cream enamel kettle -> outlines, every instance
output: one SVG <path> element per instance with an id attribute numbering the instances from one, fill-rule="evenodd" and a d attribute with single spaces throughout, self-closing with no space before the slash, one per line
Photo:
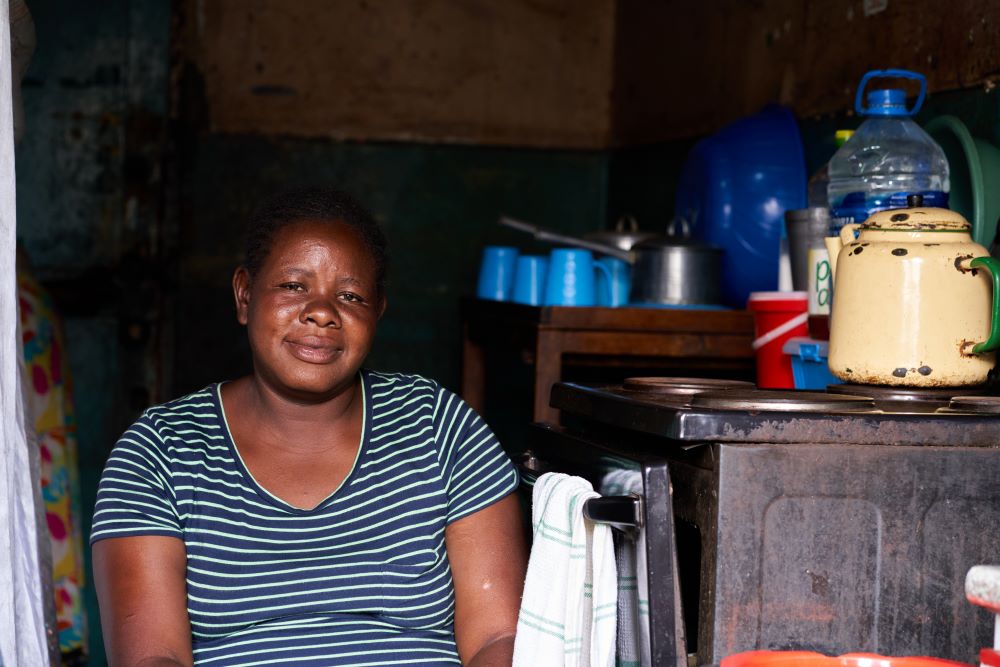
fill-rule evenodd
<path id="1" fill-rule="evenodd" d="M 834 292 L 831 319 L 829 367 L 833 374 L 848 383 L 926 387 L 966 386 L 983 383 L 996 361 L 996 351 L 1000 346 L 1000 262 L 990 257 L 986 249 L 972 241 L 970 224 L 959 214 L 945 209 L 920 207 L 916 196 L 913 207 L 875 213 L 862 224 L 846 224 L 838 236 L 825 239 L 834 272 Z"/>

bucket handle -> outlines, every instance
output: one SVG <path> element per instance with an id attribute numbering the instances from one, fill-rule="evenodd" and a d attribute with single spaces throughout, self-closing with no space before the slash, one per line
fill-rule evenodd
<path id="1" fill-rule="evenodd" d="M 761 348 L 800 326 L 807 323 L 808 319 L 808 312 L 804 312 L 790 319 L 753 340 L 751 347 L 755 351 Z"/>

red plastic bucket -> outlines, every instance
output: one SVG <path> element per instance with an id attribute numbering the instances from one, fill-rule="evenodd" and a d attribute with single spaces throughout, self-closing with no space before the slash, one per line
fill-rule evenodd
<path id="1" fill-rule="evenodd" d="M 791 338 L 808 335 L 808 305 L 807 292 L 752 292 L 748 300 L 748 310 L 754 313 L 755 331 L 755 339 L 752 344 L 756 355 L 756 374 L 758 387 L 790 389 L 795 387 L 791 358 L 783 352 L 784 343 Z"/>

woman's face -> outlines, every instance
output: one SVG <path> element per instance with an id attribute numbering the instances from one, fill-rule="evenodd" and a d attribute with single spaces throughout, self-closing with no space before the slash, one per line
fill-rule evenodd
<path id="1" fill-rule="evenodd" d="M 378 293 L 373 258 L 358 233 L 350 226 L 341 222 L 303 220 L 286 226 L 275 234 L 269 255 L 252 280 L 243 267 L 233 276 L 238 320 L 247 326 L 256 377 L 280 393 L 306 400 L 324 400 L 350 387 L 371 348 L 377 322 L 385 307 Z"/>

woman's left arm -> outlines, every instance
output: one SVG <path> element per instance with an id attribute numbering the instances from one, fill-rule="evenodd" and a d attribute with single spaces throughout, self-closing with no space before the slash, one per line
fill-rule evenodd
<path id="1" fill-rule="evenodd" d="M 446 547 L 454 581 L 456 599 L 455 632 L 459 656 L 466 667 L 511 667 L 515 635 L 527 562 L 527 553 L 520 504 L 516 493 L 512 493 L 501 500 L 475 513 L 455 521 L 446 528 Z"/>

